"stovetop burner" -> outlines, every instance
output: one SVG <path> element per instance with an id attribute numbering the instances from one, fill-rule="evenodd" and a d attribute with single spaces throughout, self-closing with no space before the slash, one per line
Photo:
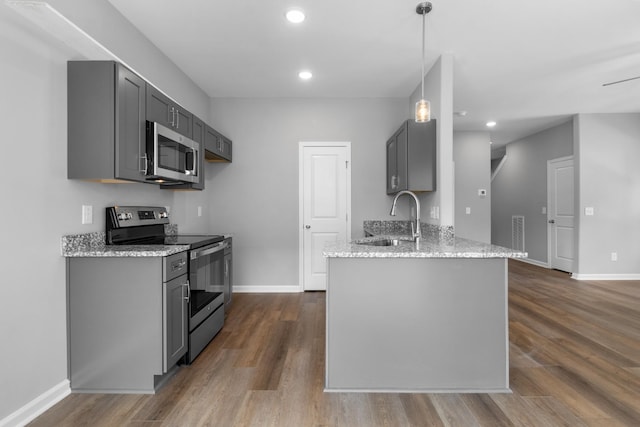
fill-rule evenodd
<path id="1" fill-rule="evenodd" d="M 165 207 L 116 206 L 106 208 L 106 244 L 113 245 L 187 245 L 193 249 L 223 241 L 225 236 L 215 235 L 200 235 L 192 234 L 174 235 L 165 233 L 165 224 L 169 224 L 169 216 Z"/>

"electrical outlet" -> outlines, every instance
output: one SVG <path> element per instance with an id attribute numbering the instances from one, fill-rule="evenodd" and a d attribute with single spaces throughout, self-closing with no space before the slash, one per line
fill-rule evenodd
<path id="1" fill-rule="evenodd" d="M 92 205 L 82 205 L 82 224 L 92 224 L 93 220 Z"/>
<path id="2" fill-rule="evenodd" d="M 611 261 L 617 261 L 618 259 L 617 252 L 611 252 Z"/>
<path id="3" fill-rule="evenodd" d="M 466 207 L 465 209 L 465 213 L 468 215 L 471 214 L 471 209 L 470 207 Z"/>
<path id="4" fill-rule="evenodd" d="M 197 209 L 197 216 L 200 217 L 202 216 L 202 206 L 198 206 Z"/>

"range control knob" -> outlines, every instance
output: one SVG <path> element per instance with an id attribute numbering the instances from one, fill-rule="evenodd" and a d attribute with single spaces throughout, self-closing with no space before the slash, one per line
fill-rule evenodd
<path id="1" fill-rule="evenodd" d="M 127 220 L 127 214 L 123 212 L 124 213 L 120 213 L 117 215 L 118 219 L 118 220 L 122 221 Z"/>
<path id="2" fill-rule="evenodd" d="M 168 213 L 166 211 L 162 211 L 158 213 L 160 214 L 158 215 L 160 219 L 164 218 L 168 218 Z"/>

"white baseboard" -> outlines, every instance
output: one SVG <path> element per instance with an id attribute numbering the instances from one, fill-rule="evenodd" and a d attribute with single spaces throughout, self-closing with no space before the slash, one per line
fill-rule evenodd
<path id="1" fill-rule="evenodd" d="M 518 261 L 520 261 L 534 265 L 545 268 L 550 268 L 548 264 L 544 262 L 536 260 L 529 258 L 517 258 Z"/>
<path id="2" fill-rule="evenodd" d="M 0 427 L 5 427 L 24 426 L 53 406 L 71 393 L 69 380 L 66 379 L 61 382 L 28 403 L 0 421 Z"/>
<path id="3" fill-rule="evenodd" d="M 573 273 L 571 277 L 577 280 L 608 280 L 612 281 L 621 280 L 640 280 L 640 274 L 587 274 Z"/>
<path id="4" fill-rule="evenodd" d="M 243 286 L 239 286 L 233 285 L 233 293 L 298 293 L 303 292 L 302 288 L 297 286 L 263 286 L 255 285 Z"/>

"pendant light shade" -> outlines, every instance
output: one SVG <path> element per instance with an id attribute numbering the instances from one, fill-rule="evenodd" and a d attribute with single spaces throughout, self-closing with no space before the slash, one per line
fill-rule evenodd
<path id="1" fill-rule="evenodd" d="M 419 123 L 427 122 L 431 120 L 430 111 L 430 102 L 424 99 L 420 99 L 416 104 L 415 111 L 415 121 Z"/>
<path id="2" fill-rule="evenodd" d="M 421 80 L 421 99 L 416 103 L 415 112 L 415 121 L 419 123 L 429 122 L 431 119 L 430 102 L 426 100 L 424 96 L 425 52 L 425 20 L 426 16 L 432 9 L 432 4 L 429 2 L 421 2 L 416 7 L 416 13 L 422 15 L 422 57 Z"/>

